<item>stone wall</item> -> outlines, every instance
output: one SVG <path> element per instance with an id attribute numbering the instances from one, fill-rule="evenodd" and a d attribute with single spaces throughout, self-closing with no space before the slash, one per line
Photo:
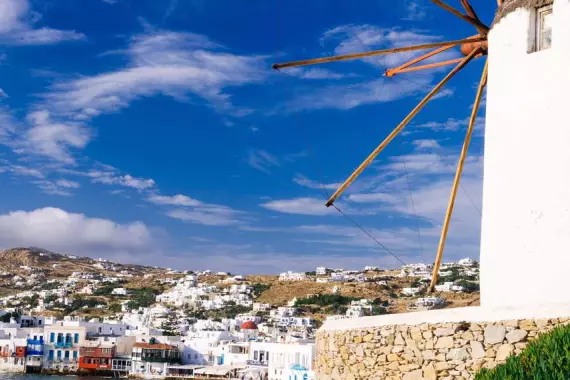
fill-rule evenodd
<path id="1" fill-rule="evenodd" d="M 316 371 L 318 380 L 397 379 L 411 380 L 458 379 L 471 379 L 480 368 L 491 368 L 505 361 L 510 355 L 520 353 L 530 340 L 560 324 L 570 324 L 570 318 L 533 319 L 511 320 L 489 323 L 482 322 L 440 323 L 413 325 L 394 325 L 346 330 L 322 330 L 317 333 Z"/>

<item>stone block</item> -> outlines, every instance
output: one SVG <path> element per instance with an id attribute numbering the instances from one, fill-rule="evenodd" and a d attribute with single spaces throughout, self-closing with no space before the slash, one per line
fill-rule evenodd
<path id="1" fill-rule="evenodd" d="M 509 343 L 516 343 L 521 341 L 525 339 L 528 334 L 525 330 L 518 329 L 510 331 L 506 334 L 506 338 Z"/>
<path id="2" fill-rule="evenodd" d="M 497 349 L 496 358 L 494 358 L 498 361 L 502 361 L 505 360 L 510 356 L 512 355 L 514 349 L 513 345 L 507 343 L 502 345 Z"/>
<path id="3" fill-rule="evenodd" d="M 449 336 L 439 337 L 435 345 L 436 350 L 437 349 L 446 348 L 453 348 L 454 344 L 453 337 Z"/>
<path id="4" fill-rule="evenodd" d="M 475 341 L 471 341 L 470 344 L 471 351 L 471 355 L 473 359 L 479 359 L 485 357 L 485 351 L 483 346 L 482 343 Z"/>
<path id="5" fill-rule="evenodd" d="M 485 333 L 484 331 L 485 344 L 491 344 L 502 343 L 505 337 L 506 331 L 506 330 L 505 326 L 497 325 L 493 325 L 485 327 Z"/>

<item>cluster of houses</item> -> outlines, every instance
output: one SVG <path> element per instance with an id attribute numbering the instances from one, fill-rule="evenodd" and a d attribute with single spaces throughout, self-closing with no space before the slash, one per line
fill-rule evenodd
<path id="1" fill-rule="evenodd" d="M 217 322 L 210 320 L 178 320 L 176 327 L 178 331 L 176 335 L 164 335 L 162 331 L 153 327 L 166 310 L 139 309 L 135 312 L 125 314 L 121 320 L 85 320 L 79 317 L 67 317 L 62 320 L 43 317 L 17 315 L 8 322 L 0 323 L 0 370 L 18 373 L 51 373 L 90 374 L 152 378 L 180 377 L 191 378 L 199 377 L 282 380 L 292 378 L 296 375 L 298 379 L 313 379 L 314 340 L 305 333 L 294 334 L 269 325 L 257 324 L 251 320 L 237 319 Z"/>

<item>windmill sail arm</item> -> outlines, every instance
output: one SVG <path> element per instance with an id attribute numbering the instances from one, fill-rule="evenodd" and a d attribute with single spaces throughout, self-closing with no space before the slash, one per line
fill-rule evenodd
<path id="1" fill-rule="evenodd" d="M 404 128 L 439 91 L 449 80 L 469 63 L 480 51 L 478 48 L 466 57 L 462 59 L 460 63 L 447 74 L 420 102 L 389 135 L 359 166 L 335 192 L 326 203 L 326 207 L 330 207 L 335 201 L 373 161 L 376 157 Z"/>
<path id="2" fill-rule="evenodd" d="M 388 49 L 349 54 L 311 59 L 274 64 L 272 67 L 277 70 L 289 67 L 295 67 L 312 65 L 316 64 L 364 58 L 374 56 L 405 52 L 441 47 L 451 47 L 463 44 L 469 42 L 476 42 L 485 40 L 484 37 L 477 36 L 465 39 L 431 43 Z"/>

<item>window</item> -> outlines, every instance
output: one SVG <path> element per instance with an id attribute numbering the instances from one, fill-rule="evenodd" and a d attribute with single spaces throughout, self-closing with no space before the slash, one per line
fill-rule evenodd
<path id="1" fill-rule="evenodd" d="M 57 358 L 61 358 L 62 356 L 62 351 L 61 350 L 57 350 Z"/>
<path id="2" fill-rule="evenodd" d="M 78 352 L 77 351 L 73 351 L 73 359 L 77 359 L 78 357 Z"/>
<path id="3" fill-rule="evenodd" d="M 68 360 L 70 357 L 70 351 L 66 350 L 65 353 L 64 358 Z"/>
<path id="4" fill-rule="evenodd" d="M 50 334 L 50 341 L 52 344 L 55 340 L 55 333 L 53 332 L 51 333 Z"/>
<path id="5" fill-rule="evenodd" d="M 544 50 L 550 48 L 552 43 L 552 18 L 553 14 L 552 9 L 552 5 L 539 8 L 536 13 L 537 18 L 536 21 L 536 51 Z"/>
<path id="6" fill-rule="evenodd" d="M 74 342 L 75 344 L 79 343 L 79 335 L 80 334 L 76 333 L 74 335 Z"/>

